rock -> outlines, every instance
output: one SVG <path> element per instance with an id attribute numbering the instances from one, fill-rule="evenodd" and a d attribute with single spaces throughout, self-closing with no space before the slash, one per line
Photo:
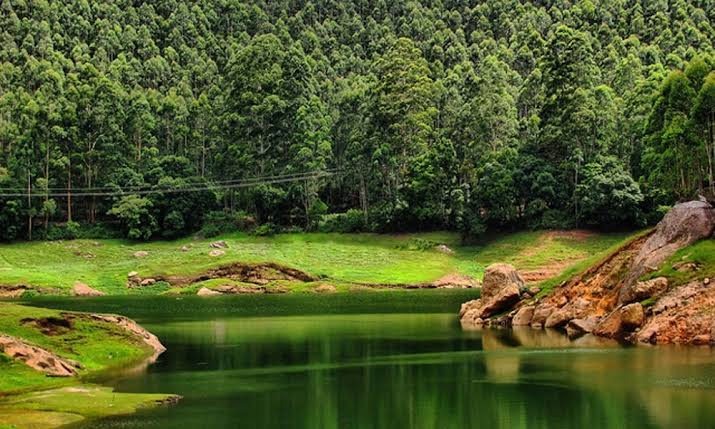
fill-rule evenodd
<path id="1" fill-rule="evenodd" d="M 632 331 L 640 327 L 643 323 L 645 319 L 644 309 L 640 303 L 633 303 L 625 306 L 620 310 L 621 314 L 621 318 L 622 328 L 628 331 Z"/>
<path id="2" fill-rule="evenodd" d="M 218 249 L 227 249 L 228 247 L 227 243 L 223 240 L 219 240 L 221 241 L 212 242 L 210 245 L 211 248 Z"/>
<path id="3" fill-rule="evenodd" d="M 127 273 L 127 277 L 130 278 L 137 277 L 139 273 L 135 271 L 134 271 Z"/>
<path id="4" fill-rule="evenodd" d="M 620 337 L 623 331 L 623 329 L 620 308 L 619 310 L 614 311 L 599 323 L 593 331 L 595 335 L 608 338 L 615 339 Z"/>
<path id="5" fill-rule="evenodd" d="M 222 293 L 205 287 L 203 287 L 197 292 L 197 296 L 215 296 L 222 295 Z"/>
<path id="6" fill-rule="evenodd" d="M 592 332 L 596 327 L 600 318 L 593 316 L 589 317 L 580 319 L 574 319 L 568 322 L 566 328 L 567 336 L 571 339 L 575 339 Z"/>
<path id="7" fill-rule="evenodd" d="M 665 292 L 668 288 L 668 279 L 664 277 L 659 277 L 650 280 L 637 282 L 627 293 L 622 296 L 622 301 L 625 305 L 633 302 L 642 301 Z"/>
<path id="8" fill-rule="evenodd" d="M 711 278 L 704 278 L 703 283 L 705 285 L 709 285 L 711 280 L 709 279 Z"/>
<path id="9" fill-rule="evenodd" d="M 435 247 L 435 248 L 438 252 L 450 255 L 454 254 L 454 251 L 450 248 L 444 244 L 441 244 Z"/>
<path id="10" fill-rule="evenodd" d="M 186 252 L 190 251 L 190 248 L 187 246 L 185 245 L 180 248 L 180 249 L 182 252 Z"/>
<path id="11" fill-rule="evenodd" d="M 709 345 L 711 342 L 711 336 L 707 334 L 702 334 L 694 337 L 691 342 L 692 345 Z"/>
<path id="12" fill-rule="evenodd" d="M 153 361 L 162 353 L 166 350 L 157 337 L 139 325 L 134 321 L 123 316 L 98 314 L 91 314 L 90 317 L 96 320 L 103 321 L 120 327 L 140 338 L 143 342 L 151 347 L 154 351 L 152 358 Z"/>
<path id="13" fill-rule="evenodd" d="M 506 286 L 515 284 L 517 291 L 519 290 L 526 284 L 514 267 L 508 264 L 500 263 L 490 265 L 486 268 L 482 284 L 481 298 L 487 300 L 496 295 Z"/>
<path id="14" fill-rule="evenodd" d="M 509 308 L 520 300 L 520 290 L 524 285 L 523 280 L 512 266 L 507 264 L 493 264 L 486 268 L 480 299 L 471 301 L 462 305 L 460 312 L 460 318 L 466 323 L 472 323 L 477 319 L 485 319 L 491 316 Z"/>
<path id="15" fill-rule="evenodd" d="M 540 288 L 536 286 L 533 286 L 528 289 L 528 293 L 532 296 L 536 296 L 537 295 L 541 292 L 541 288 Z"/>
<path id="16" fill-rule="evenodd" d="M 149 252 L 145 251 L 138 251 L 133 254 L 133 256 L 136 258 L 143 258 L 148 256 L 149 254 Z"/>
<path id="17" fill-rule="evenodd" d="M 469 276 L 457 273 L 453 273 L 444 276 L 431 284 L 432 287 L 446 289 L 469 288 L 476 288 L 480 287 L 480 282 L 476 279 Z"/>
<path id="18" fill-rule="evenodd" d="M 560 296 L 557 301 L 556 303 L 557 307 L 561 307 L 565 306 L 568 302 L 568 300 L 566 296 Z"/>
<path id="19" fill-rule="evenodd" d="M 626 276 L 625 282 L 619 297 L 619 303 L 624 303 L 623 298 L 630 296 L 631 290 L 641 276 L 653 268 L 660 266 L 664 261 L 678 250 L 692 244 L 698 240 L 711 237 L 715 228 L 715 210 L 709 203 L 700 201 L 692 201 L 675 205 L 665 216 L 657 226 L 655 231 L 645 242 L 634 259 L 631 267 Z"/>
<path id="20" fill-rule="evenodd" d="M 512 320 L 512 326 L 529 326 L 531 323 L 534 314 L 535 306 L 524 306 L 519 309 L 514 316 Z"/>
<path id="21" fill-rule="evenodd" d="M 221 250 L 214 249 L 209 252 L 209 256 L 214 257 L 222 256 L 225 255 L 225 251 Z"/>
<path id="22" fill-rule="evenodd" d="M 95 289 L 84 283 L 80 282 L 76 282 L 73 287 L 72 292 L 73 296 L 104 296 L 104 293 Z"/>
<path id="23" fill-rule="evenodd" d="M 481 301 L 478 299 L 476 300 L 471 300 L 462 304 L 460 308 L 459 317 L 462 318 L 465 314 L 471 310 L 476 310 L 480 305 Z"/>
<path id="24" fill-rule="evenodd" d="M 333 285 L 327 284 L 322 284 L 320 285 L 314 289 L 314 292 L 319 293 L 332 293 L 337 292 L 337 288 Z"/>
<path id="25" fill-rule="evenodd" d="M 152 278 L 149 278 L 142 280 L 140 283 L 141 286 L 148 286 L 152 285 L 156 283 L 156 280 Z"/>
<path id="26" fill-rule="evenodd" d="M 77 369 L 81 368 L 76 362 L 63 358 L 53 353 L 14 337 L 2 334 L 0 334 L 0 351 L 12 358 L 20 361 L 32 368 L 53 377 L 71 377 L 77 375 Z"/>
<path id="27" fill-rule="evenodd" d="M 562 327 L 568 323 L 572 319 L 576 318 L 576 313 L 574 309 L 570 306 L 565 306 L 565 307 L 557 309 L 550 314 L 543 324 L 544 328 L 558 328 Z"/>
<path id="28" fill-rule="evenodd" d="M 682 261 L 677 263 L 672 266 L 673 269 L 679 272 L 694 272 L 699 270 L 699 266 L 696 263 L 692 262 L 688 262 Z"/>
<path id="29" fill-rule="evenodd" d="M 536 306 L 534 311 L 531 323 L 531 326 L 535 328 L 539 328 L 543 327 L 547 319 L 557 308 L 551 304 L 546 303 Z"/>

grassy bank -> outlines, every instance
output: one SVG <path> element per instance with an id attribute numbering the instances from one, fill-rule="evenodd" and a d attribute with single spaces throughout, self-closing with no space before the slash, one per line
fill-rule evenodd
<path id="1" fill-rule="evenodd" d="M 537 281 L 553 278 L 575 264 L 623 240 L 628 234 L 597 234 L 577 232 L 522 232 L 490 238 L 469 246 L 461 245 L 459 235 L 450 233 L 403 234 L 399 235 L 353 234 L 284 234 L 272 237 L 259 237 L 242 234 L 231 234 L 208 240 L 185 239 L 176 241 L 143 243 L 115 240 L 19 243 L 0 246 L 0 285 L 26 285 L 53 290 L 58 294 L 67 294 L 75 282 L 80 281 L 109 294 L 158 293 L 166 289 L 164 284 L 141 290 L 126 288 L 127 272 L 136 271 L 143 278 L 161 275 L 186 275 L 200 273 L 210 268 L 234 262 L 276 262 L 328 279 L 339 285 L 346 283 L 412 284 L 431 282 L 449 274 L 459 273 L 481 278 L 485 267 L 494 262 L 508 262 Z M 211 241 L 225 240 L 229 246 L 224 255 L 216 257 L 209 256 Z M 437 244 L 445 244 L 453 250 L 452 254 L 441 253 L 433 247 Z M 140 258 L 133 256 L 138 251 L 148 252 L 148 256 Z"/>
<path id="2" fill-rule="evenodd" d="M 116 325 L 83 317 L 74 317 L 68 326 L 60 326 L 55 329 L 48 329 L 47 320 L 65 320 L 65 315 L 60 311 L 0 303 L 0 332 L 21 339 L 27 343 L 40 347 L 63 358 L 78 362 L 81 366 L 78 377 L 52 378 L 0 352 L 0 427 L 14 425 L 18 427 L 55 427 L 83 419 L 119 414 L 130 413 L 135 409 L 166 400 L 168 395 L 128 395 L 112 393 L 111 389 L 101 388 L 82 382 L 86 376 L 113 368 L 141 362 L 153 354 L 153 350 L 140 339 Z"/>

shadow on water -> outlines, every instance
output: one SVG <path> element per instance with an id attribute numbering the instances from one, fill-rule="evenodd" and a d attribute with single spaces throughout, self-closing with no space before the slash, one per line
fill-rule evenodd
<path id="1" fill-rule="evenodd" d="M 256 307 L 228 312 L 246 317 L 226 317 L 226 306 L 247 306 L 246 302 L 191 301 L 191 317 L 173 317 L 186 309 L 187 301 L 159 300 L 133 314 L 162 339 L 169 350 L 147 369 L 115 373 L 101 381 L 124 392 L 172 392 L 185 396 L 180 405 L 78 426 L 108 428 L 398 428 L 702 428 L 715 427 L 715 355 L 710 349 L 666 347 L 624 347 L 587 338 L 574 344 L 557 332 L 526 329 L 463 331 L 452 313 L 442 312 L 453 304 L 432 298 L 413 302 L 410 314 L 392 314 L 371 303 L 355 305 L 323 298 L 333 314 L 291 315 L 290 305 L 311 307 L 297 299 L 270 304 L 281 310 L 262 314 Z M 137 305 L 122 298 L 94 305 L 95 301 L 84 302 L 85 310 L 104 311 L 110 306 Z"/>

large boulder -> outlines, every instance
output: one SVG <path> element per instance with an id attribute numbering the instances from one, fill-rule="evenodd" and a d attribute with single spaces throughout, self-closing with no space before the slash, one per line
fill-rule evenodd
<path id="1" fill-rule="evenodd" d="M 484 319 L 494 315 L 513 306 L 520 298 L 520 290 L 524 285 L 524 281 L 511 264 L 492 264 L 486 269 L 481 290 L 481 298 L 463 304 L 460 313 L 460 317 L 463 323 L 471 324 L 480 323 Z"/>
<path id="2" fill-rule="evenodd" d="M 655 231 L 644 244 L 634 259 L 619 297 L 619 304 L 625 303 L 627 298 L 632 296 L 632 291 L 638 280 L 645 273 L 656 270 L 664 261 L 678 250 L 687 246 L 699 240 L 712 236 L 715 229 L 715 210 L 709 203 L 702 201 L 692 201 L 675 205 L 665 216 L 657 226 Z"/>
<path id="3" fill-rule="evenodd" d="M 504 263 L 495 263 L 486 268 L 483 280 L 481 294 L 481 299 L 488 299 L 501 293 L 505 287 L 515 285 L 520 290 L 525 284 L 523 279 L 512 265 Z"/>
<path id="4" fill-rule="evenodd" d="M 579 319 L 573 319 L 567 324 L 566 329 L 567 334 L 570 339 L 575 339 L 592 332 L 596 327 L 599 321 L 599 318 L 594 316 L 590 316 L 585 318 Z"/>
<path id="5" fill-rule="evenodd" d="M 668 279 L 664 277 L 659 277 L 645 281 L 639 281 L 623 294 L 622 301 L 625 304 L 642 301 L 665 292 L 668 288 Z"/>
<path id="6" fill-rule="evenodd" d="M 512 320 L 512 326 L 529 326 L 531 323 L 534 314 L 535 306 L 531 305 L 522 307 L 517 311 Z"/>
<path id="7" fill-rule="evenodd" d="M 643 323 L 645 319 L 645 315 L 643 307 L 640 303 L 634 303 L 624 306 L 621 310 L 621 322 L 624 330 L 632 331 L 640 327 Z"/>

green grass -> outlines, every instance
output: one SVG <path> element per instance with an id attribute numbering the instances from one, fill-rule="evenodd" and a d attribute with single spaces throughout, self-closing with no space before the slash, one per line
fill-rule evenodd
<path id="1" fill-rule="evenodd" d="M 84 366 L 82 373 L 85 374 L 142 360 L 151 354 L 150 348 L 136 337 L 131 335 L 124 329 L 112 324 L 81 318 L 75 319 L 73 328 L 64 334 L 51 336 L 44 334 L 32 324 L 22 324 L 21 319 L 29 318 L 60 317 L 61 311 L 36 308 L 4 303 L 0 303 L 0 332 L 22 339 L 30 343 L 49 350 L 63 357 L 78 361 Z M 50 378 L 2 355 L 0 362 L 0 392 L 8 393 L 30 389 L 60 386 L 75 382 L 72 378 Z"/>
<path id="2" fill-rule="evenodd" d="M 91 374 L 137 363 L 150 356 L 153 350 L 140 339 L 114 324 L 81 317 L 74 318 L 70 329 L 55 335 L 45 335 L 32 323 L 23 323 L 22 319 L 34 319 L 51 317 L 62 318 L 61 311 L 24 306 L 0 302 L 0 333 L 13 336 L 50 351 L 62 357 L 78 361 L 82 366 L 79 377 L 57 378 L 49 377 L 0 352 L 0 429 L 33 427 L 54 428 L 89 418 L 132 413 L 139 408 L 153 405 L 168 398 L 169 395 L 157 394 L 153 395 L 114 393 L 111 389 L 82 383 L 82 378 Z"/>
<path id="3" fill-rule="evenodd" d="M 585 236 L 554 235 L 546 232 L 521 232 L 483 240 L 471 246 L 461 246 L 459 236 L 453 233 L 437 232 L 433 233 L 390 235 L 366 234 L 335 234 L 305 233 L 283 234 L 272 237 L 259 237 L 242 234 L 230 234 L 210 240 L 189 239 L 144 243 L 114 240 L 19 243 L 0 246 L 0 284 L 13 285 L 22 284 L 51 289 L 58 293 L 68 293 L 75 282 L 80 281 L 109 294 L 134 294 L 142 291 L 126 289 L 127 272 L 136 271 L 142 276 L 195 274 L 229 262 L 277 262 L 329 279 L 332 284 L 341 285 L 345 283 L 400 284 L 428 283 L 450 273 L 464 273 L 481 279 L 485 267 L 494 262 L 508 262 L 523 270 L 530 270 L 556 263 L 560 271 L 623 240 L 626 234 L 592 234 Z M 425 250 L 415 248 L 414 243 L 424 244 L 424 241 L 448 244 L 456 253 L 447 255 L 430 248 Z M 209 257 L 209 242 L 224 239 L 229 245 L 225 256 Z M 140 250 L 149 251 L 149 257 L 133 258 L 133 253 Z M 157 286 L 143 293 L 162 293 L 166 288 Z M 188 246 L 190 251 L 182 252 L 181 246 Z"/>
<path id="4" fill-rule="evenodd" d="M 116 393 L 110 388 L 87 384 L 36 392 L 31 392 L 13 396 L 0 400 L 0 428 L 18 428 L 31 427 L 54 428 L 78 422 L 86 418 L 95 418 L 131 414 L 142 408 L 153 406 L 167 398 L 165 394 Z"/>
<path id="5" fill-rule="evenodd" d="M 702 240 L 692 245 L 678 251 L 663 263 L 660 270 L 645 275 L 642 279 L 650 279 L 658 277 L 664 277 L 668 278 L 671 287 L 681 285 L 697 279 L 711 278 L 711 280 L 715 279 L 715 239 Z M 681 272 L 672 267 L 679 262 L 685 263 L 690 262 L 696 263 L 699 268 L 697 271 L 687 271 Z"/>

